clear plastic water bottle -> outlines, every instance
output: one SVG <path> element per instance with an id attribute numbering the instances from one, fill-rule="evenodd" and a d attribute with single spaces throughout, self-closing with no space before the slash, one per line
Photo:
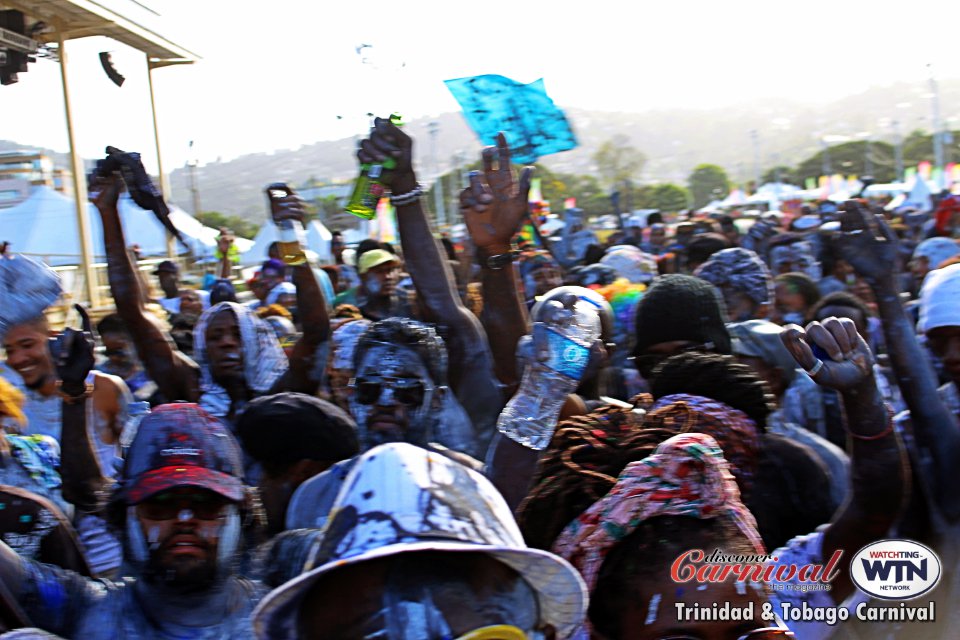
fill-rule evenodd
<path id="1" fill-rule="evenodd" d="M 128 416 L 121 432 L 120 439 L 121 449 L 125 457 L 130 446 L 137 433 L 141 420 L 150 413 L 151 408 L 149 403 L 144 401 L 135 401 L 128 404 Z"/>
<path id="2" fill-rule="evenodd" d="M 601 323 L 596 305 L 590 301 L 571 294 L 548 302 L 539 314 L 540 321 L 534 322 L 532 336 L 533 360 L 526 366 L 519 389 L 500 414 L 497 425 L 499 432 L 528 448 L 539 450 L 546 448 L 552 437 L 558 417 L 567 396 L 576 390 L 587 367 L 592 347 L 601 334 Z"/>

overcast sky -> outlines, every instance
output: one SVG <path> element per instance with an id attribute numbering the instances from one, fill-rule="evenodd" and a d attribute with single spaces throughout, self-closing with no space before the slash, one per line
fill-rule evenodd
<path id="1" fill-rule="evenodd" d="M 875 85 L 928 79 L 930 62 L 938 79 L 960 78 L 960 56 L 950 30 L 957 17 L 956 3 L 946 0 L 921 3 L 834 0 L 671 2 L 498 0 L 417 2 L 282 0 L 255 3 L 220 0 L 144 0 L 163 17 L 166 36 L 203 57 L 195 66 L 164 68 L 154 72 L 165 170 L 181 166 L 190 158 L 189 141 L 195 141 L 194 153 L 204 162 L 350 136 L 365 129 L 364 113 L 398 111 L 408 119 L 459 110 L 442 80 L 494 72 L 526 83 L 544 77 L 548 92 L 559 106 L 635 112 L 664 107 L 718 107 L 766 97 L 790 97 L 826 103 Z M 67 43 L 79 149 L 85 157 L 98 157 L 106 144 L 143 152 L 149 169 L 155 170 L 144 56 L 105 38 L 88 38 Z M 0 138 L 67 151 L 68 146 L 58 65 L 41 59 L 15 85 L 0 87 Z M 96 53 L 111 50 L 116 67 L 128 80 L 120 89 L 102 73 Z M 364 61 L 355 48 L 367 43 Z"/>

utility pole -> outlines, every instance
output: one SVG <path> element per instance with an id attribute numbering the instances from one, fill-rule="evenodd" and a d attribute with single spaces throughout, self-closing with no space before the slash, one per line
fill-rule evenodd
<path id="1" fill-rule="evenodd" d="M 200 204 L 199 193 L 196 176 L 196 171 L 198 160 L 193 155 L 192 150 L 193 152 L 194 140 L 189 140 L 189 146 L 191 153 L 191 157 L 188 161 L 188 165 L 190 169 L 190 178 L 192 198 L 194 212 L 192 213 L 196 217 L 201 213 Z"/>
<path id="2" fill-rule="evenodd" d="M 932 65 L 928 64 L 927 66 L 930 71 L 930 85 L 932 116 L 933 138 L 934 164 L 935 169 L 939 168 L 939 180 L 937 184 L 937 188 L 943 188 L 943 172 L 944 163 L 943 142 L 941 130 L 939 99 L 939 91 L 938 84 L 933 74 Z"/>

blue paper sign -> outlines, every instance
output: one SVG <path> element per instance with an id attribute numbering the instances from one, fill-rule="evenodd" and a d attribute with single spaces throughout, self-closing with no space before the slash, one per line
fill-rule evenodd
<path id="1" fill-rule="evenodd" d="M 444 81 L 446 85 L 462 108 L 467 121 L 484 145 L 495 145 L 497 133 L 503 132 L 511 149 L 513 163 L 529 164 L 546 155 L 575 148 L 578 143 L 563 111 L 556 106 L 546 92 L 542 78 L 529 84 L 523 84 L 499 75 L 483 75 Z"/>

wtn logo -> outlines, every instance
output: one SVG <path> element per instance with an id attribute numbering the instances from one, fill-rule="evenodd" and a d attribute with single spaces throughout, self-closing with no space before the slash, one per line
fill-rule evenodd
<path id="1" fill-rule="evenodd" d="M 902 600 L 915 598 L 927 592 L 936 586 L 941 576 L 941 566 L 940 559 L 934 551 L 923 545 L 909 540 L 882 540 L 866 546 L 855 554 L 850 565 L 851 578 L 856 586 L 862 591 L 877 598 Z"/>
<path id="2" fill-rule="evenodd" d="M 888 581 L 892 570 L 895 574 L 894 582 L 898 583 L 908 580 L 918 579 L 927 580 L 928 576 L 927 563 L 926 558 L 918 564 L 907 560 L 887 561 L 880 560 L 871 562 L 865 559 L 861 559 L 862 565 L 868 581 L 873 581 L 877 580 Z"/>

